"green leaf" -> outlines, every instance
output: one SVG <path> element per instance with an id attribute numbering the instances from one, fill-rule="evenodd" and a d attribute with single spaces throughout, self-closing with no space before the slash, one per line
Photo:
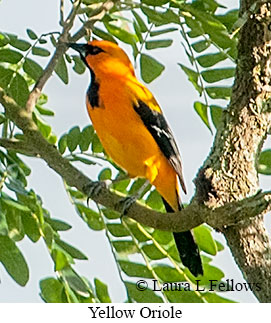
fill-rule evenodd
<path id="1" fill-rule="evenodd" d="M 89 208 L 84 205 L 85 204 L 79 203 L 75 203 L 76 208 L 79 213 L 79 214 L 88 225 L 91 229 L 99 231 L 104 229 L 105 226 L 102 218 L 100 214 Z"/>
<path id="2" fill-rule="evenodd" d="M 112 235 L 116 237 L 124 237 L 129 236 L 129 232 L 127 230 L 122 224 L 113 223 L 109 223 L 105 226 L 107 226 L 107 228 Z"/>
<path id="3" fill-rule="evenodd" d="M 9 39 L 8 35 L 2 32 L 0 32 L 0 47 L 4 47 L 5 46 L 9 43 L 10 39 Z"/>
<path id="4" fill-rule="evenodd" d="M 5 89 L 7 89 L 10 83 L 12 77 L 14 73 L 15 72 L 9 69 L 3 68 L 5 67 L 0 66 L 0 86 Z"/>
<path id="5" fill-rule="evenodd" d="M 199 93 L 201 94 L 202 93 L 202 89 L 200 85 L 198 84 L 198 80 L 199 76 L 198 72 L 195 71 L 187 67 L 182 64 L 178 63 L 178 64 L 182 69 L 184 72 L 188 77 L 188 79 Z"/>
<path id="6" fill-rule="evenodd" d="M 204 296 L 205 300 L 209 303 L 235 303 L 235 301 L 228 299 L 218 295 L 215 293 L 208 292 L 210 293 L 205 293 Z"/>
<path id="7" fill-rule="evenodd" d="M 173 12 L 172 10 L 168 9 L 165 11 L 161 11 L 155 10 L 145 6 L 141 6 L 141 9 L 144 14 L 148 17 L 148 21 L 149 23 L 153 23 L 157 26 L 163 25 L 165 24 L 174 23 L 178 24 L 180 23 L 180 19 L 178 15 Z"/>
<path id="8" fill-rule="evenodd" d="M 221 251 L 225 249 L 223 245 L 223 244 L 216 240 L 215 239 L 217 250 L 220 251 Z"/>
<path id="9" fill-rule="evenodd" d="M 72 227 L 71 225 L 63 221 L 57 219 L 49 218 L 45 218 L 45 221 L 50 224 L 50 226 L 54 229 L 52 230 L 59 231 L 66 231 L 71 229 Z"/>
<path id="10" fill-rule="evenodd" d="M 94 135 L 94 130 L 92 125 L 88 125 L 90 126 L 87 126 L 81 131 L 80 136 L 79 142 L 79 146 L 82 152 L 83 151 L 87 151 L 92 140 Z"/>
<path id="11" fill-rule="evenodd" d="M 72 268 L 69 267 L 62 270 L 62 273 L 64 278 L 72 289 L 78 294 L 84 297 L 89 297 L 89 292 L 88 288 L 86 284 L 83 280 Z"/>
<path id="12" fill-rule="evenodd" d="M 74 66 L 73 65 L 73 70 L 78 74 L 83 74 L 85 72 L 86 68 L 86 67 L 82 60 L 77 56 L 73 56 Z M 66 70 L 67 72 L 67 69 Z"/>
<path id="13" fill-rule="evenodd" d="M 145 265 L 133 262 L 123 260 L 119 260 L 118 262 L 120 266 L 122 271 L 126 273 L 125 274 L 131 277 L 136 277 L 153 278 L 153 274 L 151 272 Z"/>
<path id="14" fill-rule="evenodd" d="M 8 49 L 9 48 L 5 48 L 0 50 L 0 62 L 5 62 L 13 64 L 17 64 L 23 57 L 24 56 L 20 53 L 14 50 Z"/>
<path id="15" fill-rule="evenodd" d="M 24 107 L 26 103 L 29 96 L 29 91 L 28 86 L 26 81 L 20 74 L 16 73 L 15 74 L 10 83 L 10 85 L 8 91 L 8 95 L 10 95 L 20 106 Z"/>
<path id="16" fill-rule="evenodd" d="M 40 295 L 43 300 L 47 303 L 63 303 L 63 296 L 62 298 L 63 292 L 63 285 L 57 279 L 53 278 L 47 278 L 42 280 L 41 280 L 39 285 L 40 285 L 41 294 Z"/>
<path id="17" fill-rule="evenodd" d="M 112 42 L 117 43 L 113 36 L 106 32 L 96 27 L 94 27 L 92 31 L 93 33 L 94 34 L 104 40 L 107 40 Z"/>
<path id="18" fill-rule="evenodd" d="M 194 108 L 195 110 L 203 121 L 210 131 L 212 132 L 209 122 L 208 115 L 207 107 L 208 108 L 205 104 L 202 103 L 197 101 L 198 102 L 194 102 Z"/>
<path id="19" fill-rule="evenodd" d="M 135 238 L 140 242 L 144 242 L 149 241 L 149 238 L 147 237 L 146 236 L 142 231 L 140 226 L 135 222 L 131 222 L 129 225 L 129 228 Z"/>
<path id="20" fill-rule="evenodd" d="M 222 87 L 207 87 L 205 88 L 207 93 L 210 98 L 215 99 L 220 99 L 229 100 L 231 96 L 231 92 L 232 88 L 230 87 L 224 87 L 220 86 Z"/>
<path id="21" fill-rule="evenodd" d="M 172 290 L 174 291 L 165 291 L 166 296 L 170 303 L 203 303 L 203 301 L 201 297 L 193 291 L 185 290 L 187 291 L 179 291 L 181 292 L 176 291 Z"/>
<path id="22" fill-rule="evenodd" d="M 131 180 L 129 179 L 125 179 L 127 180 L 118 181 L 120 182 L 114 182 L 116 183 L 113 182 L 112 188 L 117 191 L 119 192 L 126 193 L 126 189 L 129 185 Z"/>
<path id="23" fill-rule="evenodd" d="M 226 27 L 210 13 L 206 12 L 206 10 L 201 10 L 192 5 L 185 5 L 185 7 L 196 19 L 196 21 L 200 22 L 202 28 L 210 37 L 214 43 L 215 43 L 220 47 L 224 49 L 234 46 L 235 42 L 235 40 L 231 39 L 230 36 L 227 31 Z"/>
<path id="24" fill-rule="evenodd" d="M 211 83 L 217 82 L 222 80 L 234 77 L 235 73 L 235 68 L 221 68 L 217 69 L 207 70 L 201 72 L 201 74 L 203 78 L 206 82 Z"/>
<path id="25" fill-rule="evenodd" d="M 39 98 L 37 102 L 38 105 L 43 105 L 47 103 L 48 103 L 48 96 L 46 94 L 42 93 Z"/>
<path id="26" fill-rule="evenodd" d="M 92 151 L 95 153 L 102 153 L 103 151 L 103 147 L 96 133 L 94 133 L 92 140 Z"/>
<path id="27" fill-rule="evenodd" d="M 51 126 L 50 126 L 46 123 L 35 113 L 33 113 L 33 118 L 37 125 L 37 126 L 44 138 L 48 138 L 50 135 L 52 130 Z"/>
<path id="28" fill-rule="evenodd" d="M 219 126 L 222 119 L 223 110 L 225 110 L 222 107 L 214 105 L 212 105 L 210 106 L 210 110 L 212 121 L 213 123 L 216 128 L 217 130 Z"/>
<path id="29" fill-rule="evenodd" d="M 258 166 L 257 169 L 259 173 L 266 175 L 271 175 L 271 149 L 267 149 L 263 151 L 260 154 L 258 162 Z"/>
<path id="30" fill-rule="evenodd" d="M 147 50 L 155 49 L 159 48 L 163 48 L 171 46 L 171 45 L 173 42 L 173 40 L 169 39 L 165 39 L 163 40 L 151 40 L 146 42 L 145 45 Z"/>
<path id="31" fill-rule="evenodd" d="M 134 20 L 133 23 L 134 30 L 138 39 L 141 44 L 144 42 L 140 28 L 136 20 Z M 136 56 L 134 53 L 135 58 L 137 56 L 138 52 L 136 49 Z"/>
<path id="32" fill-rule="evenodd" d="M 35 106 L 38 111 L 41 115 L 49 116 L 53 116 L 55 115 L 54 111 L 47 109 L 42 106 L 38 104 L 35 105 L 37 106 Z"/>
<path id="33" fill-rule="evenodd" d="M 13 208 L 19 211 L 25 212 L 29 212 L 31 210 L 28 207 L 28 206 L 21 204 L 14 200 L 8 197 L 6 194 L 2 193 L 1 200 L 6 206 Z"/>
<path id="34" fill-rule="evenodd" d="M 38 37 L 34 31 L 30 29 L 27 29 L 26 31 L 28 36 L 29 36 L 30 39 L 34 40 L 38 38 Z"/>
<path id="35" fill-rule="evenodd" d="M 41 235 L 40 232 L 40 226 L 37 217 L 33 215 L 35 214 L 29 213 L 24 213 L 21 218 L 22 218 L 22 222 L 24 227 L 24 230 L 26 234 L 32 242 L 37 242 L 39 239 Z"/>
<path id="36" fill-rule="evenodd" d="M 101 303 L 111 303 L 111 300 L 108 292 L 108 288 L 107 285 L 100 281 L 99 279 L 95 278 L 94 281 L 96 294 L 98 298 Z"/>
<path id="37" fill-rule="evenodd" d="M 57 64 L 55 68 L 55 72 L 63 82 L 64 84 L 68 84 L 69 80 L 67 66 L 63 54 L 59 59 Z"/>
<path id="38" fill-rule="evenodd" d="M 132 195 L 137 193 L 138 191 L 146 181 L 146 179 L 142 178 L 137 178 L 133 183 L 130 188 L 129 190 L 129 194 Z"/>
<path id="39" fill-rule="evenodd" d="M 112 170 L 109 168 L 105 168 L 99 173 L 98 178 L 98 180 L 101 181 L 106 180 L 110 180 L 112 176 Z"/>
<path id="40" fill-rule="evenodd" d="M 80 128 L 78 126 L 74 126 L 76 127 L 71 128 L 67 136 L 67 145 L 70 152 L 73 152 L 75 150 L 79 143 L 80 137 Z"/>
<path id="41" fill-rule="evenodd" d="M 59 139 L 58 143 L 58 147 L 60 154 L 63 154 L 65 151 L 67 147 L 67 139 L 68 135 L 66 134 L 65 134 Z"/>
<path id="42" fill-rule="evenodd" d="M 207 40 L 202 40 L 197 42 L 196 42 L 192 44 L 192 48 L 198 53 L 202 52 L 208 48 L 209 48 L 210 44 L 211 43 Z"/>
<path id="43" fill-rule="evenodd" d="M 51 254 L 55 264 L 54 269 L 55 271 L 59 271 L 62 270 L 67 267 L 72 263 L 74 263 L 72 257 L 63 250 L 57 246 L 58 245 L 53 244 L 54 246 L 51 252 Z"/>
<path id="44" fill-rule="evenodd" d="M 27 264 L 22 254 L 13 241 L 7 236 L 0 236 L 0 261 L 3 265 L 7 271 L 10 276 L 21 286 L 25 286 L 29 279 L 29 272 Z"/>
<path id="45" fill-rule="evenodd" d="M 186 16 L 185 19 L 186 25 L 192 30 L 188 32 L 189 37 L 191 38 L 195 38 L 203 35 L 204 34 L 204 30 L 203 30 L 201 25 L 200 22 L 192 17 L 190 17 Z"/>
<path id="46" fill-rule="evenodd" d="M 165 68 L 165 66 L 152 57 L 148 55 L 144 54 L 141 54 L 140 59 L 140 66 L 141 76 L 144 82 L 149 83 L 153 81 L 155 79 L 162 73 Z"/>
<path id="47" fill-rule="evenodd" d="M 129 298 L 136 302 L 141 303 L 162 303 L 163 301 L 161 297 L 154 293 L 151 289 L 147 288 L 146 290 L 142 291 L 143 290 L 138 290 L 137 286 L 133 283 L 125 282 L 126 287 L 129 295 Z"/>
<path id="48" fill-rule="evenodd" d="M 32 60 L 28 58 L 25 58 L 25 61 L 23 65 L 23 69 L 25 72 L 26 73 L 36 81 L 39 79 L 42 74 L 43 70 L 43 69 L 39 64 Z"/>
<path id="49" fill-rule="evenodd" d="M 148 31 L 148 29 L 144 21 L 141 17 L 136 11 L 132 10 L 132 13 L 134 17 L 135 18 L 137 23 L 139 27 L 141 32 L 144 33 Z"/>
<path id="50" fill-rule="evenodd" d="M 218 63 L 226 59 L 227 58 L 226 54 L 220 52 L 218 53 L 208 54 L 200 56 L 199 55 L 196 59 L 201 66 L 205 68 L 207 68 L 213 66 Z"/>
<path id="51" fill-rule="evenodd" d="M 154 270 L 155 272 L 162 281 L 167 282 L 179 282 L 186 281 L 186 277 L 182 274 L 179 273 L 176 269 L 171 267 L 167 265 L 158 265 L 154 267 Z"/>
<path id="52" fill-rule="evenodd" d="M 120 218 L 120 213 L 107 208 L 103 209 L 102 208 L 102 212 L 105 217 L 109 219 L 116 219 Z"/>
<path id="53" fill-rule="evenodd" d="M 50 144 L 55 145 L 57 141 L 57 136 L 51 133 L 47 139 L 47 140 Z"/>
<path id="54" fill-rule="evenodd" d="M 150 36 L 153 37 L 168 33 L 173 32 L 178 30 L 178 28 L 171 27 L 171 28 L 162 29 L 153 31 L 150 32 Z"/>
<path id="55" fill-rule="evenodd" d="M 45 57 L 50 56 L 50 52 L 46 49 L 41 47 L 36 47 L 36 46 L 32 48 L 32 54 L 34 55 L 41 56 Z"/>
<path id="56" fill-rule="evenodd" d="M 58 239 L 55 239 L 56 242 L 58 246 L 59 246 L 63 249 L 74 258 L 77 259 L 83 260 L 87 260 L 88 259 L 81 251 L 67 243 L 62 240 Z"/>
<path id="57" fill-rule="evenodd" d="M 169 2 L 171 0 L 141 0 L 141 2 L 147 5 L 152 6 L 159 6 L 159 7 Z"/>
<path id="58" fill-rule="evenodd" d="M 146 204 L 153 209 L 154 209 L 158 211 L 162 211 L 164 210 L 164 206 L 163 201 L 160 195 L 157 191 L 158 190 L 155 190 L 151 191 L 146 200 Z"/>
<path id="59" fill-rule="evenodd" d="M 212 236 L 210 228 L 204 225 L 202 225 L 193 229 L 193 232 L 196 242 L 200 249 L 211 255 L 215 256 L 217 253 L 217 249 L 216 244 Z"/>
<path id="60" fill-rule="evenodd" d="M 237 22 L 239 18 L 239 11 L 238 9 L 234 9 L 227 12 L 223 15 L 216 15 L 216 19 L 217 19 L 227 27 L 228 31 L 231 31 L 234 26 Z M 242 20 L 243 17 L 241 17 L 240 20 Z M 240 25 L 239 27 L 241 27 Z"/>
<path id="61" fill-rule="evenodd" d="M 1 209 L 1 204 L 0 207 L 0 236 L 7 236 L 9 231 L 7 223 L 5 214 L 4 210 Z"/>
<path id="62" fill-rule="evenodd" d="M 155 240 L 160 244 L 164 245 L 168 245 L 172 240 L 173 239 L 172 234 L 172 233 L 164 231 L 159 230 L 155 230 L 152 235 Z"/>
<path id="63" fill-rule="evenodd" d="M 16 38 L 15 38 L 11 40 L 10 43 L 11 46 L 16 48 L 22 51 L 27 51 L 31 46 L 32 45 L 28 42 L 24 40 Z"/>
<path id="64" fill-rule="evenodd" d="M 130 254 L 138 253 L 138 250 L 136 246 L 132 240 L 117 240 L 112 242 L 114 247 L 118 253 L 122 256 L 126 256 Z"/>
<path id="65" fill-rule="evenodd" d="M 106 23 L 104 24 L 109 33 L 111 34 L 125 43 L 132 45 L 136 43 L 137 42 L 137 38 L 136 35 L 131 33 L 126 30 L 109 23 Z"/>
<path id="66" fill-rule="evenodd" d="M 49 248 L 51 248 L 53 241 L 54 235 L 54 231 L 51 226 L 47 223 L 45 222 L 43 225 L 43 231 L 44 237 L 46 244 Z"/>
<path id="67" fill-rule="evenodd" d="M 6 216 L 6 220 L 8 225 L 9 232 L 9 236 L 12 240 L 17 241 L 19 241 L 23 239 L 25 234 L 24 229 L 22 222 L 21 212 L 18 212 L 18 210 L 11 208 L 7 208 Z"/>
<path id="68" fill-rule="evenodd" d="M 42 39 L 42 38 L 37 41 L 41 44 L 46 44 L 47 42 L 47 40 L 46 39 Z"/>
<path id="69" fill-rule="evenodd" d="M 157 260 L 162 259 L 166 257 L 154 244 L 147 244 L 143 246 L 142 249 L 147 256 L 152 260 Z"/>

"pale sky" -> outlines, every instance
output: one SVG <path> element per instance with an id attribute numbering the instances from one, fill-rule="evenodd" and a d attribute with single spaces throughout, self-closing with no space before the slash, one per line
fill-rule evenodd
<path id="1" fill-rule="evenodd" d="M 180 40 L 176 36 L 173 48 L 155 51 L 150 53 L 166 65 L 166 71 L 148 87 L 154 94 L 161 106 L 174 133 L 181 152 L 184 168 L 184 175 L 189 194 L 182 197 L 185 203 L 193 196 L 194 188 L 192 181 L 208 154 L 212 144 L 213 138 L 209 131 L 193 110 L 193 102 L 197 99 L 197 94 L 176 62 L 187 63 Z M 89 261 L 77 261 L 76 270 L 91 281 L 96 277 L 100 279 L 108 285 L 110 294 L 114 302 L 123 302 L 125 298 L 124 289 L 120 281 L 108 243 L 103 232 L 90 231 L 76 213 L 65 192 L 61 178 L 46 166 L 45 162 L 36 159 L 24 158 L 31 166 L 33 170 L 29 180 L 29 187 L 33 187 L 37 194 L 42 196 L 44 206 L 50 211 L 52 217 L 62 219 L 73 225 L 73 229 L 61 234 L 62 238 L 84 252 L 89 257 Z M 49 97 L 48 107 L 55 111 L 55 117 L 49 122 L 53 127 L 53 131 L 59 136 L 77 124 L 82 128 L 90 123 L 85 107 L 85 93 L 89 83 L 89 74 L 77 75 L 71 69 L 70 74 L 70 83 L 66 87 L 55 75 L 51 78 L 43 90 Z M 25 30 L 29 28 L 34 30 L 38 34 L 59 30 L 58 22 L 59 1 L 51 0 L 44 1 L 30 0 L 3 0 L 0 4 L 0 30 L 17 34 L 23 38 L 27 38 Z M 49 276 L 54 276 L 53 264 L 42 240 L 34 244 L 26 238 L 18 244 L 28 262 L 30 270 L 30 280 L 26 287 L 19 287 L 6 273 L 4 269 L 0 264 L 1 283 L 0 288 L 0 302 L 43 302 L 39 296 L 39 280 Z M 240 273 L 227 247 L 212 262 L 225 272 L 225 279 L 233 279 L 237 282 L 244 282 Z M 233 292 L 222 294 L 226 297 L 242 302 L 256 302 L 255 296 L 248 292 Z M 92 167 L 84 167 L 78 165 L 94 180 L 98 170 Z M 270 189 L 270 178 L 261 176 L 261 185 L 263 189 Z M 235 0 L 220 1 L 232 8 L 236 8 L 239 3 Z M 215 233 L 215 237 L 225 245 L 225 241 L 222 235 Z M 45 65 L 48 58 L 40 59 L 41 64 Z"/>

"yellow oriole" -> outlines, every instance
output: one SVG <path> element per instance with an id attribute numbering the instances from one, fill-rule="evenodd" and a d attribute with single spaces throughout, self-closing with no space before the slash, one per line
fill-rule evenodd
<path id="1" fill-rule="evenodd" d="M 142 84 L 138 80 L 135 75 L 134 69 L 126 53 L 116 44 L 112 42 L 95 40 L 85 44 L 78 44 L 72 43 L 68 45 L 80 53 L 81 58 L 89 69 L 91 74 L 91 83 L 87 91 L 86 102 L 89 115 L 98 136 L 107 154 L 122 168 L 127 171 L 130 177 L 143 177 L 156 187 L 163 199 L 167 212 L 173 212 L 182 208 L 179 194 L 178 177 L 184 193 L 186 190 L 182 173 L 182 166 L 179 152 L 172 133 L 158 104 L 151 92 Z M 190 231 L 178 233 L 173 233 L 176 245 L 183 264 L 196 276 L 203 273 L 202 265 L 198 248 Z"/>

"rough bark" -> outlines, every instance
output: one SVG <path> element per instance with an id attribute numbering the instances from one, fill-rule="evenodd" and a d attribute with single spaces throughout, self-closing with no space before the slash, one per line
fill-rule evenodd
<path id="1" fill-rule="evenodd" d="M 251 9 L 251 5 L 257 3 L 254 12 L 248 15 L 248 19 L 241 29 L 238 51 L 237 71 L 230 104 L 223 117 L 223 121 L 215 139 L 214 145 L 210 155 L 199 172 L 195 181 L 196 187 L 195 200 L 211 208 L 219 206 L 254 195 L 259 189 L 258 177 L 256 167 L 258 154 L 271 126 L 271 111 L 270 104 L 271 88 L 270 84 L 271 68 L 270 50 L 271 46 L 271 21 L 270 2 L 243 0 L 241 4 L 241 15 Z M 249 282 L 254 284 L 258 283 L 262 289 L 258 291 L 254 289 L 254 293 L 260 302 L 271 302 L 271 247 L 266 230 L 263 223 L 263 217 L 261 214 L 253 219 L 246 220 L 235 226 L 225 226 L 221 228 L 233 255 L 245 278 Z"/>

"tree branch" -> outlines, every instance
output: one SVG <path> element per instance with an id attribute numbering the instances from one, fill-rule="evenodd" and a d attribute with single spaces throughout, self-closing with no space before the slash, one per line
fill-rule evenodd
<path id="1" fill-rule="evenodd" d="M 91 30 L 96 22 L 102 20 L 106 13 L 110 11 L 118 0 L 108 0 L 100 5 L 98 8 L 93 11 L 88 21 L 86 21 L 84 25 L 72 36 L 70 40 L 71 42 L 75 42 L 77 41 L 86 35 L 86 31 L 89 29 Z"/>
<path id="2" fill-rule="evenodd" d="M 184 210 L 174 213 L 166 213 L 157 212 L 138 203 L 133 204 L 127 212 L 127 216 L 145 225 L 165 231 L 181 232 L 189 230 L 205 222 L 220 230 L 226 227 L 235 225 L 246 219 L 256 216 L 260 213 L 269 211 L 271 204 L 271 191 L 264 193 L 259 193 L 254 196 L 238 201 L 234 201 L 223 206 L 212 209 L 204 205 L 194 202 L 187 206 Z M 15 101 L 6 95 L 0 87 L 0 102 L 5 107 L 7 116 L 22 130 L 27 140 L 26 142 L 12 139 L 0 139 L 0 145 L 7 149 L 15 150 L 28 155 L 38 156 L 45 160 L 49 166 L 61 176 L 66 181 L 68 185 L 73 186 L 85 194 L 85 189 L 92 181 L 77 169 L 66 159 L 60 154 L 56 148 L 52 145 L 42 136 L 32 118 L 31 114 L 17 105 Z M 94 199 L 95 202 L 121 212 L 121 206 L 120 202 L 123 196 L 113 193 L 107 188 L 103 188 L 99 194 Z"/>
<path id="3" fill-rule="evenodd" d="M 56 67 L 59 60 L 66 51 L 67 47 L 66 43 L 68 39 L 69 33 L 73 25 L 76 14 L 81 1 L 77 0 L 73 2 L 73 6 L 67 18 L 63 23 L 63 29 L 58 41 L 55 52 L 47 65 L 38 81 L 36 83 L 33 89 L 30 94 L 26 104 L 26 110 L 29 112 L 33 111 L 36 103 L 41 94 L 43 88 L 46 83 L 51 76 Z"/>
<path id="4" fill-rule="evenodd" d="M 252 291 L 261 302 L 271 302 L 271 244 L 263 220 L 263 215 L 266 210 L 264 205 L 270 202 L 270 193 L 265 197 L 266 201 L 262 200 L 260 195 L 257 203 L 257 193 L 259 186 L 257 168 L 258 156 L 271 125 L 270 101 L 271 95 L 270 87 L 271 69 L 271 54 L 270 41 L 271 37 L 270 24 L 270 2 L 258 0 L 241 0 L 240 16 L 245 15 L 254 4 L 255 12 L 249 14 L 247 19 L 240 30 L 238 49 L 238 55 L 235 82 L 232 91 L 231 101 L 228 109 L 224 112 L 222 121 L 216 135 L 215 141 L 209 156 L 200 170 L 195 180 L 196 188 L 196 193 L 193 201 L 211 208 L 217 208 L 223 205 L 227 206 L 238 201 L 242 204 L 250 195 L 252 204 L 248 204 L 247 212 L 251 214 L 256 211 L 259 215 L 253 218 L 244 220 L 236 225 L 221 228 L 233 255 L 245 278 L 251 284 L 260 286 L 259 290 Z M 229 211 L 233 220 L 240 215 L 238 208 Z M 241 213 L 246 211 L 242 208 Z M 255 196 L 255 206 L 253 201 Z"/>
<path id="5" fill-rule="evenodd" d="M 34 157 L 38 157 L 39 155 L 37 151 L 28 143 L 20 140 L 14 139 L 12 139 L 0 138 L 0 146 L 1 146 L 8 150 L 13 150 L 25 155 Z"/>

